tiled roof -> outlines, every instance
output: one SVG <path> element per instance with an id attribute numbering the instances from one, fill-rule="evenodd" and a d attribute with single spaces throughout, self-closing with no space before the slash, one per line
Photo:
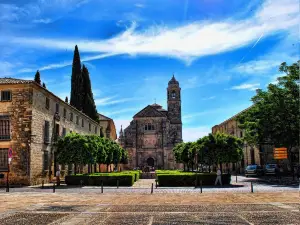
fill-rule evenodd
<path id="1" fill-rule="evenodd" d="M 34 82 L 33 80 L 27 80 L 21 79 L 11 78 L 3 77 L 5 78 L 0 78 L 0 84 L 26 84 Z"/>
<path id="2" fill-rule="evenodd" d="M 112 119 L 102 114 L 98 113 L 100 121 L 101 120 L 112 120 Z"/>

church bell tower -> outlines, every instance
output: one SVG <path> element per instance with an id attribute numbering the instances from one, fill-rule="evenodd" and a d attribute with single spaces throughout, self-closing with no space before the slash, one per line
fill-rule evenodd
<path id="1" fill-rule="evenodd" d="M 168 83 L 167 94 L 168 115 L 168 119 L 170 120 L 170 135 L 173 139 L 174 144 L 177 143 L 182 142 L 182 131 L 181 110 L 181 89 L 178 82 L 173 75 L 171 79 Z"/>

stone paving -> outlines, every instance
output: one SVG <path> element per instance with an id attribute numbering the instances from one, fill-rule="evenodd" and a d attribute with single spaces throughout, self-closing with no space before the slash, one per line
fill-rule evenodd
<path id="1" fill-rule="evenodd" d="M 174 194 L 112 194 L 106 193 L 100 194 L 85 194 L 81 195 L 68 193 L 32 193 L 4 193 L 0 194 L 0 225 L 25 224 L 129 224 L 213 224 L 300 224 L 299 201 L 299 193 L 295 192 L 283 193 L 285 192 L 273 193 L 232 193 Z"/>
<path id="2" fill-rule="evenodd" d="M 300 205 L 299 190 L 297 186 L 272 185 L 260 182 L 257 178 L 247 178 L 240 176 L 236 184 L 234 175 L 231 186 L 223 187 L 203 187 L 203 193 L 200 193 L 200 188 L 189 187 L 177 188 L 154 188 L 152 195 L 150 192 L 152 183 L 155 184 L 155 180 L 145 179 L 139 181 L 132 187 L 104 187 L 104 193 L 101 193 L 101 187 L 70 187 L 62 186 L 56 189 L 56 193 L 52 193 L 52 185 L 43 188 L 37 187 L 11 188 L 9 193 L 5 193 L 5 189 L 0 190 L 0 224 L 6 225 L 15 224 L 128 224 L 207 224 L 300 224 L 300 215 L 299 211 Z M 254 183 L 254 193 L 250 192 L 250 182 Z"/>

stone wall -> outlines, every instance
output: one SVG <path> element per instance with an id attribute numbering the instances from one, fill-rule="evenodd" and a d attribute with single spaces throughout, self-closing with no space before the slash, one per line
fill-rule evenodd
<path id="1" fill-rule="evenodd" d="M 235 136 L 241 138 L 243 137 L 244 133 L 244 131 L 238 127 L 238 122 L 233 118 L 213 127 L 212 129 L 212 133 L 214 134 L 218 132 L 224 133 Z M 247 148 L 246 146 L 243 147 L 244 161 L 244 166 L 247 166 L 247 164 L 251 164 L 251 148 L 248 144 Z M 260 165 L 260 155 L 259 150 L 257 147 L 253 147 L 254 153 L 254 163 Z M 231 168 L 234 166 L 230 165 L 230 169 Z M 242 172 L 244 168 L 241 168 Z M 241 165 L 238 166 L 241 167 Z"/>
<path id="2" fill-rule="evenodd" d="M 81 134 L 91 134 L 100 135 L 100 125 L 92 120 L 91 119 L 47 91 L 39 87 L 35 87 L 33 90 L 33 98 L 32 121 L 32 131 L 31 154 L 30 168 L 31 174 L 30 178 L 32 183 L 40 183 L 44 180 L 52 179 L 55 171 L 53 157 L 54 148 L 52 144 L 45 144 L 44 139 L 45 121 L 49 121 L 50 125 L 49 138 L 53 141 L 55 129 L 55 126 L 59 126 L 59 135 L 62 136 L 63 128 L 66 128 L 66 134 L 72 131 Z M 44 168 L 44 158 L 47 154 L 44 153 L 48 153 L 49 168 Z M 59 113 L 60 119 L 55 119 L 54 116 L 56 112 L 56 104 L 59 104 Z M 67 173 L 67 166 L 61 166 L 62 173 Z M 50 101 L 49 109 L 46 108 L 46 99 L 47 97 Z M 83 167 L 83 172 L 87 172 L 87 167 Z M 71 121 L 71 113 L 73 113 L 73 121 Z M 79 118 L 79 122 L 77 125 L 77 115 Z M 95 133 L 95 127 L 97 127 L 97 133 Z M 64 110 L 66 110 L 66 114 L 64 116 Z M 83 126 L 82 125 L 82 120 L 84 121 Z"/>
<path id="3" fill-rule="evenodd" d="M 29 178 L 29 162 L 30 158 L 29 151 L 30 140 L 31 130 L 32 106 L 32 93 L 33 91 L 29 84 L 24 84 L 20 85 L 0 85 L 0 90 L 10 90 L 12 93 L 12 100 L 8 102 L 0 102 L 0 115 L 9 115 L 10 117 L 11 141 L 0 141 L 0 148 L 12 148 L 13 152 L 13 158 L 10 167 L 9 179 L 9 183 L 13 185 L 18 184 L 28 185 L 30 183 Z M 6 172 L 5 174 L 5 179 L 1 180 L 0 181 L 2 185 L 6 182 Z"/>

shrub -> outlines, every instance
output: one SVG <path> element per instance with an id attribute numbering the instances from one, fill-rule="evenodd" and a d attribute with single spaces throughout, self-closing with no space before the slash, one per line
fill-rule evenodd
<path id="1" fill-rule="evenodd" d="M 103 181 L 103 186 L 117 186 L 117 180 L 119 180 L 119 186 L 132 186 L 134 183 L 136 174 L 132 173 L 94 173 L 96 174 L 84 175 L 74 175 L 66 176 L 65 179 L 65 183 L 68 185 L 81 185 L 81 181 L 82 181 L 82 185 L 89 186 L 100 186 Z"/>
<path id="2" fill-rule="evenodd" d="M 181 172 L 183 173 L 165 174 L 157 174 L 157 177 L 158 185 L 162 187 L 172 187 L 191 186 L 195 186 L 196 180 L 197 182 L 197 186 L 201 185 L 200 184 L 200 180 L 202 180 L 202 185 L 214 185 L 216 178 L 217 175 L 214 173 L 204 173 L 198 174 L 192 173 L 186 172 L 188 173 Z M 230 184 L 231 180 L 231 175 L 229 174 L 223 174 L 222 177 L 222 185 L 226 185 Z"/>

